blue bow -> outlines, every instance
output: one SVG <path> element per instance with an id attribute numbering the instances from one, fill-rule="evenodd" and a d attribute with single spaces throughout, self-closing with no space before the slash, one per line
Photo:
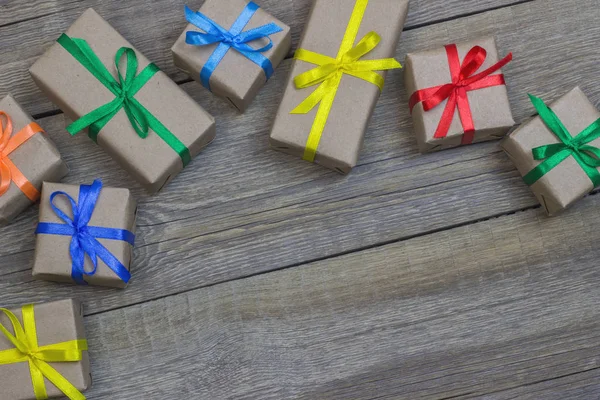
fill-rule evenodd
<path id="1" fill-rule="evenodd" d="M 68 193 L 60 191 L 52 193 L 50 200 L 51 206 L 58 217 L 63 220 L 65 224 L 39 222 L 35 234 L 41 234 L 71 236 L 70 253 L 72 260 L 72 278 L 77 284 L 86 285 L 83 275 L 90 276 L 96 275 L 99 258 L 120 277 L 126 284 L 130 278 L 130 273 L 115 256 L 106 249 L 97 239 L 104 239 L 124 241 L 134 246 L 135 236 L 131 231 L 119 229 L 88 226 L 102 188 L 101 180 L 95 180 L 92 185 L 81 185 L 78 204 Z M 54 205 L 54 199 L 58 196 L 65 196 L 71 203 L 73 215 L 73 220 Z M 91 260 L 94 268 L 90 273 L 84 270 L 84 262 L 86 253 Z"/>
<path id="2" fill-rule="evenodd" d="M 230 49 L 233 48 L 263 69 L 268 80 L 274 74 L 274 69 L 270 60 L 261 54 L 271 49 L 273 45 L 270 35 L 283 31 L 278 25 L 272 23 L 242 32 L 245 27 L 259 8 L 256 3 L 250 2 L 237 19 L 229 31 L 224 28 L 200 12 L 194 12 L 186 6 L 185 13 L 187 21 L 205 32 L 190 31 L 186 32 L 186 43 L 195 46 L 204 46 L 219 43 L 217 47 L 202 69 L 200 76 L 203 86 L 211 90 L 209 81 L 214 71 Z M 246 44 L 262 38 L 267 38 L 270 43 L 261 48 L 256 49 Z"/>

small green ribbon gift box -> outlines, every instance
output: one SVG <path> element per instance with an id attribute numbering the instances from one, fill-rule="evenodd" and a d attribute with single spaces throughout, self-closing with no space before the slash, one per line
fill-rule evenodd
<path id="1" fill-rule="evenodd" d="M 151 193 L 158 192 L 192 160 L 215 136 L 215 120 L 173 81 L 140 53 L 100 16 L 92 9 L 88 9 L 30 69 L 31 76 L 41 90 L 73 121 L 66 129 L 72 135 L 87 129 L 89 136 Z"/>
<path id="2" fill-rule="evenodd" d="M 538 115 L 514 131 L 503 141 L 502 146 L 523 176 L 525 183 L 529 185 L 547 213 L 552 216 L 567 208 L 600 185 L 600 113 L 578 87 L 548 106 L 540 98 L 529 95 Z"/>

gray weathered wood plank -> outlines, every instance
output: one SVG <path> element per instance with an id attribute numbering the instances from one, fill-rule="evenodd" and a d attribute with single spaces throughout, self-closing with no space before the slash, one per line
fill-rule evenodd
<path id="1" fill-rule="evenodd" d="M 93 7 L 115 27 L 128 40 L 175 80 L 181 81 L 189 77 L 177 70 L 171 61 L 170 48 L 187 24 L 182 16 L 184 4 L 199 8 L 203 1 L 169 0 L 149 1 L 139 0 L 117 1 L 85 0 L 80 1 L 32 0 L 24 8 L 22 0 L 7 0 L 0 7 L 0 97 L 9 91 L 35 115 L 56 109 L 35 87 L 26 70 L 86 8 Z M 520 0 L 451 0 L 413 0 L 408 26 L 414 26 L 471 12 L 509 5 Z M 293 28 L 294 44 L 299 39 L 306 17 L 310 0 L 300 0 L 293 4 L 291 0 L 261 0 L 260 5 Z"/>
<path id="2" fill-rule="evenodd" d="M 223 284 L 87 317 L 95 385 L 88 398 L 158 399 L 169 398 L 250 399 L 438 399 L 454 397 L 464 399 L 544 399 L 599 398 L 597 379 L 600 366 L 600 290 L 599 248 L 600 196 L 592 196 L 581 208 L 566 213 L 562 218 L 548 219 L 537 209 L 302 266 Z M 95 297 L 82 296 L 90 313 L 103 309 Z"/>
<path id="3" fill-rule="evenodd" d="M 591 367 L 583 372 L 577 373 L 542 381 L 512 389 L 491 394 L 485 396 L 485 400 L 537 400 L 541 399 L 546 400 L 592 400 L 600 397 L 600 367 Z M 461 396 L 456 399 L 461 399 Z"/>
<path id="4" fill-rule="evenodd" d="M 163 194 L 153 197 L 141 197 L 139 240 L 133 272 L 133 285 L 124 293 L 85 288 L 59 287 L 51 283 L 20 284 L 29 280 L 29 262 L 33 249 L 34 209 L 0 233 L 6 243 L 0 250 L 0 275 L 9 274 L 0 284 L 0 301 L 17 303 L 32 296 L 41 300 L 71 293 L 94 293 L 107 308 L 118 307 L 222 281 L 276 269 L 412 236 L 536 205 L 535 200 L 495 142 L 424 156 L 417 155 L 409 115 L 401 104 L 405 96 L 399 74 L 393 74 L 372 122 L 362 165 L 346 178 L 267 149 L 267 134 L 284 76 L 279 72 L 246 115 L 237 115 L 212 98 L 197 95 L 195 82 L 184 85 L 210 111 L 220 110 L 219 121 L 220 137 Z M 583 15 L 572 7 L 557 0 L 540 4 L 535 2 L 407 32 L 403 46 L 412 50 L 445 41 L 449 37 L 465 38 L 471 32 L 478 34 L 497 32 L 503 48 L 515 49 L 517 61 L 507 72 L 512 99 L 518 119 L 522 119 L 532 111 L 523 94 L 527 91 L 553 96 L 568 89 L 579 80 L 597 103 L 600 90 L 593 58 L 583 56 L 595 46 L 592 38 L 600 34 L 594 15 Z M 133 187 L 136 195 L 142 195 L 142 191 L 84 137 L 70 138 L 63 131 L 62 115 L 43 120 L 73 169 L 69 182 L 89 181 L 99 175 L 110 185 Z M 573 26 L 552 45 L 542 46 L 542 40 L 557 28 L 556 14 Z M 517 41 L 512 32 L 525 23 L 528 15 L 539 15 Z M 580 61 L 574 78 L 565 72 L 573 67 L 569 56 Z M 553 69 L 542 68 L 545 59 L 555 64 Z"/>

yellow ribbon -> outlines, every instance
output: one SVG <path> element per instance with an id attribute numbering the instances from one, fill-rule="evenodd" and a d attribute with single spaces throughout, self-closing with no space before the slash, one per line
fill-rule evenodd
<path id="1" fill-rule="evenodd" d="M 44 381 L 44 376 L 71 400 L 85 400 L 84 395 L 47 362 L 77 362 L 82 360 L 82 351 L 88 350 L 87 340 L 76 340 L 44 346 L 38 346 L 36 326 L 33 305 L 27 305 L 22 307 L 23 326 L 15 315 L 15 314 L 4 308 L 0 309 L 11 321 L 15 334 L 14 336 L 0 323 L 0 331 L 16 348 L 0 351 L 0 365 L 5 365 L 25 362 L 29 363 L 31 377 L 36 399 L 41 400 L 48 398 Z"/>
<path id="2" fill-rule="evenodd" d="M 303 158 L 307 161 L 314 162 L 317 150 L 339 87 L 343 75 L 347 74 L 366 81 L 378 86 L 381 91 L 384 86 L 384 78 L 374 71 L 381 71 L 401 68 L 401 64 L 392 58 L 372 60 L 359 60 L 378 46 L 382 38 L 375 32 L 369 32 L 355 47 L 354 44 L 366 10 L 369 0 L 357 0 L 336 59 L 304 49 L 298 49 L 295 54 L 295 59 L 318 65 L 318 67 L 295 77 L 294 82 L 298 89 L 306 88 L 319 84 L 321 85 L 307 98 L 290 113 L 293 114 L 308 114 L 319 102 L 320 105 L 308 138 Z"/>

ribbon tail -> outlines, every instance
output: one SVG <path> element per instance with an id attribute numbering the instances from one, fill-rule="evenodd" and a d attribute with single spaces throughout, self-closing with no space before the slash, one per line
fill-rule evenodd
<path id="1" fill-rule="evenodd" d="M 95 249 L 98 257 L 120 278 L 123 282 L 128 283 L 131 277 L 129 270 L 107 249 L 99 242 L 95 239 L 91 239 L 93 240 Z"/>
<path id="2" fill-rule="evenodd" d="M 371 71 L 355 71 L 357 72 L 348 71 L 347 74 L 363 80 L 368 82 L 378 87 L 381 92 L 384 88 L 385 80 L 382 76 L 375 72 Z"/>
<path id="3" fill-rule="evenodd" d="M 237 50 L 249 60 L 261 68 L 264 72 L 267 80 L 271 78 L 274 73 L 274 68 L 270 60 L 266 57 L 258 52 L 254 52 L 241 50 Z"/>
<path id="4" fill-rule="evenodd" d="M 0 196 L 4 195 L 9 189 L 11 185 L 13 179 L 11 175 L 12 167 L 11 169 L 6 161 L 10 161 L 8 158 L 3 161 L 0 161 Z"/>
<path id="5" fill-rule="evenodd" d="M 72 136 L 96 123 L 101 120 L 105 119 L 110 116 L 109 120 L 119 111 L 124 101 L 118 97 L 112 101 L 104 105 L 81 117 L 69 125 L 66 129 Z"/>
<path id="6" fill-rule="evenodd" d="M 558 153 L 557 153 L 540 164 L 523 177 L 524 180 L 527 185 L 531 186 L 569 157 L 573 153 L 567 149 L 563 151 Z"/>
<path id="7" fill-rule="evenodd" d="M 35 369 L 36 369 L 55 386 L 66 396 L 71 400 L 86 400 L 85 396 L 73 385 L 57 371 L 47 363 L 43 361 L 39 360 L 32 361 L 35 365 Z M 37 397 L 40 399 L 47 398 L 47 394 L 45 397 Z M 42 380 L 43 383 L 43 377 Z"/>
<path id="8" fill-rule="evenodd" d="M 188 165 L 191 161 L 191 154 L 188 148 L 152 114 L 140 103 L 132 97 L 131 102 L 135 104 L 147 118 L 149 128 L 153 131 L 171 148 L 178 154 L 182 161 L 184 167 Z"/>
<path id="9" fill-rule="evenodd" d="M 341 74 L 335 78 L 335 82 L 331 82 L 326 89 L 327 93 L 321 100 L 317 113 L 307 140 L 303 159 L 309 162 L 314 162 L 323 132 L 326 126 L 337 92 L 342 77 Z"/>
<path id="10" fill-rule="evenodd" d="M 36 399 L 47 399 L 48 397 L 44 379 L 44 375 L 42 371 L 38 368 L 37 364 L 41 361 L 35 360 L 30 359 L 28 363 L 29 364 L 30 374 L 31 379 L 34 392 Z"/>
<path id="11" fill-rule="evenodd" d="M 315 90 L 301 103 L 297 107 L 291 111 L 291 114 L 307 114 L 323 100 L 330 90 L 329 84 L 327 81 L 323 83 Z"/>
<path id="12" fill-rule="evenodd" d="M 10 181 L 12 181 L 30 201 L 35 202 L 39 199 L 40 193 L 37 189 L 23 174 L 14 164 L 9 158 L 4 160 L 4 163 L 0 164 L 0 175 L 4 176 L 4 166 L 8 167 L 9 171 L 10 171 L 9 175 L 11 179 L 8 184 L 7 191 L 10 186 Z M 2 191 L 0 188 L 0 195 L 2 195 Z"/>
<path id="13" fill-rule="evenodd" d="M 457 104 L 456 94 L 452 93 L 448 99 L 447 104 L 445 108 L 439 124 L 433 137 L 436 139 L 446 138 L 453 120 L 453 118 Z"/>

